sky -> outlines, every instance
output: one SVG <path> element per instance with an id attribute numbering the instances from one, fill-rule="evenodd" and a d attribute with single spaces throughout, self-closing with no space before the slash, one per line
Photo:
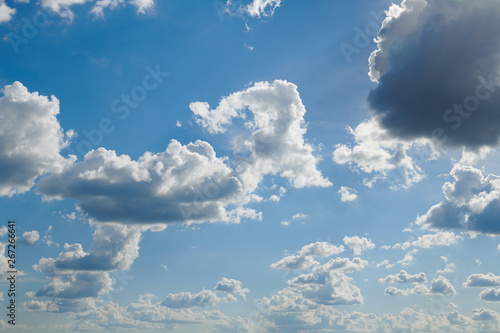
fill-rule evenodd
<path id="1" fill-rule="evenodd" d="M 0 331 L 11 332 L 300 332 L 500 332 L 500 129 L 500 2 L 496 0 L 358 0 L 354 1 L 242 0 L 0 0 L 0 305 Z M 10 294 L 9 242 L 15 236 L 15 296 Z M 14 300 L 15 321 L 7 315 Z M 16 221 L 13 231 L 8 221 Z"/>

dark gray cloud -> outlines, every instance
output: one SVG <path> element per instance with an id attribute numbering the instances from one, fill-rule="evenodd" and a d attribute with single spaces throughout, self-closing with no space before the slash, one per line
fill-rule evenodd
<path id="1" fill-rule="evenodd" d="M 370 77 L 379 83 L 369 94 L 368 101 L 378 120 L 392 135 L 403 139 L 434 138 L 436 142 L 448 146 L 464 146 L 475 148 L 485 145 L 497 145 L 500 135 L 500 8 L 497 0 L 471 1 L 439 0 L 404 0 L 400 7 L 394 4 L 379 34 L 378 50 L 370 57 Z"/>

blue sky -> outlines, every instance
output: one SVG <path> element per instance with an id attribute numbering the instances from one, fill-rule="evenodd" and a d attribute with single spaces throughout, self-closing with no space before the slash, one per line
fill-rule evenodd
<path id="1" fill-rule="evenodd" d="M 0 330 L 34 332 L 113 331 L 251 332 L 500 332 L 500 223 L 499 109 L 500 105 L 500 7 L 497 0 L 314 1 L 268 0 L 218 1 L 132 0 L 0 0 L 0 55 L 0 209 L 4 223 L 0 228 L 1 304 L 4 309 L 10 301 L 6 279 L 7 265 L 8 220 L 16 220 L 17 312 L 15 329 L 5 312 L 0 319 Z"/>

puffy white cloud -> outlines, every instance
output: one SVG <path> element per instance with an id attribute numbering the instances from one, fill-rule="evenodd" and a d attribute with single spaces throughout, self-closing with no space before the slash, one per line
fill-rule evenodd
<path id="1" fill-rule="evenodd" d="M 500 287 L 500 276 L 497 276 L 491 272 L 487 274 L 473 274 L 468 277 L 466 282 L 462 283 L 466 287 Z"/>
<path id="2" fill-rule="evenodd" d="M 247 5 L 246 10 L 250 16 L 255 17 L 268 16 L 273 16 L 276 9 L 276 8 L 280 6 L 281 2 L 281 0 L 254 0 L 249 4 Z"/>
<path id="3" fill-rule="evenodd" d="M 338 192 L 341 196 L 341 202 L 350 202 L 356 200 L 358 197 L 356 193 L 355 195 L 355 190 L 351 188 L 345 186 L 341 186 L 340 190 Z"/>
<path id="4" fill-rule="evenodd" d="M 450 282 L 449 280 L 442 276 L 440 276 L 437 278 L 432 280 L 431 285 L 430 292 L 434 294 L 441 294 L 445 295 L 456 294 L 456 291 L 453 286 Z"/>
<path id="5" fill-rule="evenodd" d="M 351 149 L 348 145 L 338 144 L 333 153 L 333 161 L 338 164 L 348 164 L 356 171 L 375 175 L 371 180 L 365 178 L 365 185 L 371 187 L 375 181 L 385 179 L 389 176 L 394 179 L 393 188 L 404 187 L 409 187 L 413 184 L 422 180 L 425 176 L 424 172 L 408 154 L 415 149 L 423 149 L 431 143 L 427 140 L 407 141 L 395 138 L 390 135 L 388 131 L 380 126 L 376 120 L 372 119 L 361 123 L 354 129 L 348 127 L 349 133 L 354 137 L 355 145 Z M 434 154 L 429 148 L 429 156 Z M 420 154 L 416 156 L 420 159 Z"/>
<path id="6" fill-rule="evenodd" d="M 292 255 L 285 257 L 277 262 L 271 264 L 271 267 L 275 269 L 301 270 L 315 266 L 320 263 L 313 258 L 319 256 L 323 257 L 327 257 L 344 252 L 344 248 L 342 245 L 339 247 L 333 245 L 326 242 L 316 242 L 303 246 L 302 248 L 298 253 L 298 255 Z"/>
<path id="7" fill-rule="evenodd" d="M 436 143 L 455 146 L 467 146 L 474 149 L 484 145 L 497 145 L 500 132 L 498 108 L 500 101 L 500 91 L 496 82 L 499 75 L 500 38 L 496 32 L 500 27 L 500 9 L 496 0 L 476 1 L 432 0 L 405 0 L 398 4 L 393 4 L 388 11 L 377 39 L 378 49 L 370 56 L 370 78 L 379 84 L 369 95 L 368 101 L 380 123 L 394 136 L 407 140 L 423 138 L 436 139 Z"/>
<path id="8" fill-rule="evenodd" d="M 305 141 L 304 136 L 307 130 L 304 118 L 306 111 L 295 85 L 286 81 L 276 80 L 272 83 L 264 82 L 258 82 L 244 91 L 236 92 L 227 97 L 222 98 L 217 108 L 212 110 L 208 104 L 203 102 L 190 103 L 190 107 L 197 118 L 197 122 L 212 133 L 223 133 L 232 122 L 234 118 L 246 119 L 245 126 L 250 132 L 250 138 L 246 139 L 242 137 L 237 138 L 234 148 L 236 154 L 241 155 L 237 171 L 248 185 L 254 188 L 264 175 L 279 174 L 283 177 L 288 178 L 295 188 L 310 186 L 326 187 L 331 185 L 330 181 L 324 178 L 316 167 L 318 160 L 313 154 L 313 147 Z"/>
<path id="9" fill-rule="evenodd" d="M 51 199 L 76 199 L 79 208 L 91 218 L 103 222 L 114 222 L 140 224 L 179 222 L 228 221 L 239 222 L 240 216 L 260 217 L 255 211 L 242 210 L 231 212 L 226 211 L 225 207 L 231 204 L 242 203 L 249 200 L 243 183 L 239 176 L 225 164 L 225 159 L 217 157 L 211 145 L 200 140 L 184 146 L 174 140 L 168 146 L 165 152 L 154 154 L 147 152 L 136 161 L 125 155 L 117 156 L 115 152 L 100 148 L 86 154 L 83 161 L 76 163 L 57 175 L 51 175 L 40 180 L 37 185 L 36 191 Z"/>
<path id="10" fill-rule="evenodd" d="M 500 289 L 490 288 L 488 288 L 486 289 L 480 293 L 480 299 L 484 301 L 495 302 L 500 302 Z"/>
<path id="11" fill-rule="evenodd" d="M 215 287 L 215 291 L 220 292 L 224 292 L 230 294 L 234 294 L 239 295 L 244 299 L 246 299 L 246 293 L 250 292 L 251 291 L 247 288 L 243 288 L 243 286 L 242 282 L 234 279 L 228 279 L 224 277 L 217 283 Z"/>
<path id="12" fill-rule="evenodd" d="M 110 292 L 113 288 L 114 279 L 108 273 L 120 270 L 128 270 L 139 255 L 139 242 L 143 231 L 147 229 L 146 227 L 126 226 L 118 224 L 97 224 L 90 252 L 85 252 L 80 244 L 64 245 L 65 252 L 60 253 L 57 258 L 42 258 L 33 267 L 35 271 L 43 272 L 50 281 L 48 285 L 43 287 L 35 293 L 35 297 L 50 297 L 58 299 L 73 299 L 102 296 Z"/>
<path id="13" fill-rule="evenodd" d="M 456 269 L 456 265 L 453 263 L 448 263 L 445 268 L 441 270 L 437 270 L 436 273 L 440 274 L 453 273 L 455 270 Z"/>
<path id="14" fill-rule="evenodd" d="M 0 0 L 0 24 L 5 23 L 10 21 L 15 13 L 16 13 L 16 9 L 10 7 L 6 5 L 4 0 Z"/>
<path id="15" fill-rule="evenodd" d="M 222 301 L 213 291 L 209 290 L 204 290 L 200 292 L 193 294 L 189 292 L 183 292 L 176 294 L 171 294 L 167 295 L 165 300 L 161 304 L 166 307 L 171 308 L 181 308 L 204 307 L 213 306 Z"/>
<path id="16" fill-rule="evenodd" d="M 38 231 L 27 231 L 22 234 L 21 242 L 25 245 L 29 246 L 33 246 L 39 239 L 39 235 Z"/>
<path id="17" fill-rule="evenodd" d="M 374 243 L 369 239 L 365 238 L 366 237 L 361 238 L 357 236 L 351 237 L 345 236 L 343 239 L 344 243 L 353 250 L 355 255 L 360 255 L 362 252 L 371 250 L 375 248 L 376 247 Z"/>
<path id="18" fill-rule="evenodd" d="M 454 182 L 448 182 L 443 185 L 443 189 L 446 199 L 430 208 L 426 214 L 417 218 L 416 223 L 426 228 L 433 229 L 463 229 L 471 231 L 489 234 L 500 234 L 500 225 L 498 218 L 500 215 L 500 177 L 493 175 L 484 176 L 482 171 L 471 166 L 456 164 L 449 174 L 454 177 Z"/>
<path id="19" fill-rule="evenodd" d="M 424 283 L 428 280 L 426 280 L 426 275 L 423 271 L 417 274 L 412 275 L 403 270 L 400 271 L 400 272 L 394 275 L 388 275 L 387 277 L 379 279 L 378 282 L 381 283 Z"/>
<path id="20" fill-rule="evenodd" d="M 457 235 L 452 232 L 447 231 L 444 231 L 433 234 L 428 234 L 421 236 L 416 240 L 411 243 L 414 247 L 428 248 L 432 248 L 434 246 L 450 246 L 456 244 L 463 239 L 460 235 Z"/>
<path id="21" fill-rule="evenodd" d="M 405 289 L 401 289 L 393 287 L 389 287 L 384 290 L 385 294 L 392 296 L 406 296 L 414 294 L 417 295 L 455 295 L 456 291 L 450 281 L 442 276 L 438 276 L 440 277 L 433 279 L 429 288 L 425 285 L 421 283 L 417 283 L 413 288 Z M 393 276 L 392 281 L 388 283 L 403 283 L 401 282 L 397 282 Z M 385 282 L 382 278 L 379 282 Z"/>
<path id="22" fill-rule="evenodd" d="M 35 92 L 31 93 L 21 83 L 16 81 L 11 85 L 4 86 L 3 95 L 0 100 L 0 196 L 11 196 L 17 193 L 24 193 L 32 187 L 38 177 L 51 172 L 59 172 L 74 161 L 74 157 L 66 159 L 60 155 L 60 152 L 68 143 L 56 117 L 59 112 L 59 101 L 53 95 L 50 99 Z"/>
<path id="23" fill-rule="evenodd" d="M 498 313 L 490 309 L 482 308 L 478 308 L 480 309 L 474 309 L 472 319 L 476 321 L 498 321 L 499 317 L 500 317 Z"/>

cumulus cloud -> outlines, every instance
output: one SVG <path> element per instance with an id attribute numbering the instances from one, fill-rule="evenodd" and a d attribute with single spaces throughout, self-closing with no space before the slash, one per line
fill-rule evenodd
<path id="1" fill-rule="evenodd" d="M 247 288 L 243 288 L 243 286 L 242 282 L 234 279 L 228 279 L 224 277 L 217 283 L 215 287 L 215 291 L 220 292 L 224 292 L 224 293 L 240 295 L 243 299 L 246 299 L 246 293 L 250 292 L 251 291 Z"/>
<path id="2" fill-rule="evenodd" d="M 39 239 L 39 235 L 38 231 L 27 231 L 23 233 L 20 242 L 25 245 L 29 246 L 33 246 Z"/>
<path id="3" fill-rule="evenodd" d="M 393 287 L 389 287 L 384 290 L 385 294 L 391 296 L 406 296 L 414 294 L 417 295 L 455 295 L 456 291 L 450 281 L 443 276 L 439 276 L 431 281 L 430 288 L 423 284 L 418 282 L 411 282 L 416 284 L 413 288 L 405 289 L 401 289 Z M 389 276 L 389 283 L 405 283 L 403 282 L 397 282 L 397 277 L 393 276 Z M 379 282 L 385 282 L 385 279 L 380 279 Z M 414 279 L 417 280 L 422 277 L 418 277 Z"/>
<path id="4" fill-rule="evenodd" d="M 0 196 L 11 196 L 18 193 L 23 193 L 31 189 L 38 177 L 51 172 L 59 172 L 74 161 L 74 157 L 66 159 L 60 155 L 60 151 L 66 147 L 68 143 L 56 117 L 59 112 L 59 102 L 55 96 L 50 98 L 40 95 L 36 92 L 31 93 L 21 83 L 16 81 L 11 85 L 6 85 L 3 90 L 3 96 L 0 100 Z"/>
<path id="5" fill-rule="evenodd" d="M 125 155 L 117 156 L 115 152 L 100 148 L 86 154 L 83 161 L 76 163 L 57 175 L 51 175 L 40 180 L 37 185 L 36 191 L 49 199 L 77 199 L 78 207 L 90 218 L 103 222 L 116 222 L 134 224 L 180 222 L 231 221 L 238 222 L 242 215 L 247 215 L 252 212 L 245 210 L 227 212 L 225 206 L 243 201 L 247 198 L 244 186 L 238 175 L 225 164 L 225 159 L 217 157 L 211 145 L 200 140 L 184 146 L 174 140 L 168 146 L 165 152 L 154 154 L 147 152 L 136 161 Z M 258 214 L 252 216 L 259 218 Z"/>
<path id="6" fill-rule="evenodd" d="M 35 297 L 50 297 L 58 299 L 75 299 L 89 297 L 98 297 L 110 292 L 113 288 L 113 280 L 109 273 L 119 270 L 128 270 L 139 255 L 139 243 L 143 230 L 148 229 L 132 226 L 126 226 L 118 224 L 97 224 L 93 238 L 93 242 L 89 252 L 85 252 L 81 244 L 64 245 L 65 252 L 60 253 L 57 258 L 41 258 L 38 263 L 33 266 L 34 270 L 45 274 L 50 281 L 48 285 L 43 287 L 35 293 Z"/>
<path id="7" fill-rule="evenodd" d="M 498 321 L 499 317 L 500 317 L 498 313 L 490 309 L 482 308 L 478 308 L 480 309 L 474 309 L 472 319 L 476 321 Z"/>
<path id="8" fill-rule="evenodd" d="M 359 195 L 355 194 L 355 190 L 351 188 L 345 186 L 341 186 L 340 190 L 338 192 L 341 196 L 341 202 L 350 202 L 355 200 L 359 197 L 357 196 Z"/>
<path id="9" fill-rule="evenodd" d="M 437 278 L 432 280 L 431 285 L 430 292 L 434 294 L 441 294 L 445 295 L 456 294 L 456 291 L 453 286 L 450 282 L 449 280 L 442 276 L 440 276 Z"/>
<path id="10" fill-rule="evenodd" d="M 342 245 L 338 247 L 333 245 L 326 242 L 316 242 L 303 246 L 297 255 L 293 255 L 287 256 L 277 262 L 273 263 L 270 267 L 276 269 L 301 270 L 315 266 L 320 263 L 313 258 L 319 256 L 323 257 L 327 257 L 344 252 L 344 248 Z"/>
<path id="11" fill-rule="evenodd" d="M 366 237 L 361 238 L 357 236 L 351 237 L 345 236 L 343 239 L 344 243 L 353 250 L 355 255 L 360 255 L 362 252 L 371 250 L 375 248 L 376 247 L 374 243 L 369 239 L 365 238 Z"/>
<path id="12" fill-rule="evenodd" d="M 307 130 L 304 118 L 306 111 L 295 85 L 286 81 L 276 80 L 272 83 L 264 82 L 258 82 L 244 91 L 236 92 L 227 97 L 222 98 L 217 108 L 212 110 L 208 104 L 203 102 L 190 103 L 190 107 L 197 118 L 198 123 L 212 133 L 224 133 L 235 118 L 246 119 L 245 128 L 251 133 L 249 138 L 237 137 L 234 147 L 235 153 L 240 156 L 237 171 L 246 181 L 256 187 L 263 175 L 279 174 L 283 177 L 288 178 L 294 187 L 299 188 L 314 186 L 324 187 L 331 186 L 331 182 L 324 178 L 316 167 L 318 160 L 313 154 L 313 147 L 305 141 L 304 136 Z"/>
<path id="13" fill-rule="evenodd" d="M 338 164 L 349 164 L 353 170 L 367 174 L 374 174 L 371 179 L 365 178 L 364 183 L 370 187 L 378 180 L 386 180 L 389 176 L 392 180 L 391 187 L 395 189 L 402 187 L 407 188 L 425 178 L 425 174 L 421 167 L 417 165 L 418 161 L 411 157 L 409 153 L 419 149 L 430 157 L 435 155 L 431 148 L 429 140 L 423 140 L 406 141 L 391 136 L 389 132 L 378 124 L 378 122 L 372 119 L 361 123 L 354 129 L 348 126 L 348 131 L 354 138 L 354 147 L 342 144 L 337 145 L 333 153 L 333 161 Z M 421 159 L 422 153 L 416 156 Z"/>
<path id="14" fill-rule="evenodd" d="M 401 270 L 398 274 L 392 275 L 388 275 L 387 277 L 379 279 L 378 282 L 381 283 L 424 283 L 428 280 L 426 280 L 426 275 L 423 271 L 417 274 L 412 275 L 403 270 Z"/>
<path id="15" fill-rule="evenodd" d="M 463 239 L 462 236 L 454 234 L 453 232 L 444 231 L 433 234 L 427 234 L 419 237 L 414 241 L 410 244 L 415 247 L 427 248 L 431 248 L 435 246 L 450 246 L 456 244 Z"/>
<path id="16" fill-rule="evenodd" d="M 16 9 L 10 7 L 6 5 L 4 0 L 0 0 L 0 24 L 5 23 L 10 21 L 15 13 L 16 13 Z"/>
<path id="17" fill-rule="evenodd" d="M 213 306 L 219 303 L 221 300 L 213 291 L 209 290 L 204 290 L 200 292 L 193 294 L 189 292 L 183 292 L 176 294 L 170 294 L 166 296 L 166 298 L 162 303 L 163 306 L 170 308 L 181 308 L 204 307 Z"/>
<path id="18" fill-rule="evenodd" d="M 500 9 L 496 0 L 476 1 L 432 0 L 405 0 L 399 5 L 393 4 L 388 11 L 377 39 L 378 49 L 370 56 L 370 78 L 379 85 L 371 91 L 368 101 L 375 114 L 375 118 L 392 136 L 408 140 L 423 138 L 432 139 L 439 144 L 475 148 L 486 145 L 497 145 L 500 133 L 500 118 L 498 114 L 500 103 L 499 74 L 500 38 L 497 32 L 500 28 Z"/>
<path id="19" fill-rule="evenodd" d="M 500 302 L 500 289 L 490 288 L 488 288 L 481 292 L 479 296 L 480 296 L 480 299 L 484 301 L 495 302 Z"/>
<path id="20" fill-rule="evenodd" d="M 418 217 L 416 223 L 425 228 L 432 229 L 452 229 L 465 230 L 488 234 L 500 234 L 500 225 L 499 221 L 500 211 L 500 177 L 493 175 L 484 176 L 482 171 L 471 166 L 456 164 L 449 174 L 454 178 L 454 182 L 448 182 L 443 185 L 443 189 L 446 199 L 443 201 L 431 207 L 425 215 Z"/>
<path id="21" fill-rule="evenodd" d="M 473 274 L 468 277 L 466 283 L 465 281 L 463 285 L 466 287 L 500 287 L 500 276 L 497 276 L 491 272 L 487 274 Z"/>

